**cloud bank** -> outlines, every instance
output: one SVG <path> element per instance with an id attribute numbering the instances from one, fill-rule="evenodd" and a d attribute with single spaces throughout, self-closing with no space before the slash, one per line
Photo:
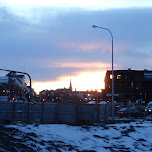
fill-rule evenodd
<path id="1" fill-rule="evenodd" d="M 21 4 L 18 0 L 14 3 L 7 1 L 1 1 L 3 2 L 0 8 L 0 46 L 1 58 L 0 62 L 1 68 L 27 72 L 31 75 L 33 82 L 53 82 L 49 84 L 53 86 L 56 81 L 66 77 L 69 83 L 70 77 L 75 77 L 82 74 L 82 72 L 90 73 L 93 72 L 102 72 L 111 69 L 111 38 L 109 32 L 99 29 L 93 29 L 92 24 L 108 28 L 112 31 L 114 38 L 114 69 L 126 69 L 130 68 L 135 69 L 152 69 L 151 56 L 152 47 L 151 43 L 152 41 L 151 32 L 152 22 L 151 18 L 152 18 L 151 2 L 145 0 L 143 3 L 135 1 L 115 1 L 113 7 L 107 4 L 109 1 L 105 3 L 102 1 L 96 1 L 94 5 L 99 6 L 103 3 L 105 7 L 104 9 L 97 7 L 93 10 L 91 9 L 92 1 L 85 7 L 86 2 L 84 0 L 81 6 L 75 1 L 64 1 L 70 5 L 65 7 L 63 3 L 60 4 L 60 1 L 56 1 L 56 7 L 48 1 L 48 5 L 42 4 L 44 1 L 38 1 L 36 5 L 33 1 L 22 1 Z M 25 5 L 23 11 L 20 9 Z"/>

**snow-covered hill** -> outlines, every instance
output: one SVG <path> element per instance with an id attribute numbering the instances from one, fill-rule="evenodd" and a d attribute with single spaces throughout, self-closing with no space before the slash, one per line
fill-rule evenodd
<path id="1" fill-rule="evenodd" d="M 136 122 L 116 124 L 111 124 L 99 126 L 72 126 L 60 124 L 61 125 L 54 124 L 34 126 L 36 125 L 9 125 L 0 127 L 1 134 L 0 141 L 0 147 L 1 147 L 0 151 L 8 151 L 12 152 L 19 151 L 19 152 L 23 151 L 30 152 L 34 151 L 51 152 L 65 152 L 69 151 L 82 152 L 123 152 L 141 152 L 145 151 L 148 152 L 152 151 L 152 123 L 149 121 L 140 121 Z"/>

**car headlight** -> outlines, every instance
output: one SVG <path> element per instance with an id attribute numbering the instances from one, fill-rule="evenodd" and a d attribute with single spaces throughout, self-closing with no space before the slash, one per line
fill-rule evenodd
<path id="1" fill-rule="evenodd" d="M 151 109 L 149 109 L 149 112 L 151 112 Z"/>
<path id="2" fill-rule="evenodd" d="M 147 109 L 144 110 L 147 111 Z"/>

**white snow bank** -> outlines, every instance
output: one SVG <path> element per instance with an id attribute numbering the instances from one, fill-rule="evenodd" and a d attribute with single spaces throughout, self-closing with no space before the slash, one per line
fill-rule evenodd
<path id="1" fill-rule="evenodd" d="M 64 142 L 64 145 L 70 145 L 76 149 L 75 151 L 80 150 L 78 151 L 85 150 L 93 150 L 99 152 L 109 152 L 113 150 L 118 151 L 123 151 L 121 150 L 129 151 L 133 151 L 140 152 L 144 151 L 148 152 L 152 151 L 151 147 L 152 143 L 151 137 L 152 135 L 152 123 L 147 121 L 146 122 L 140 121 L 142 122 L 135 122 L 118 124 L 114 124 L 102 126 L 79 126 L 59 125 L 55 124 L 43 125 L 36 126 L 32 125 L 8 125 L 7 127 L 11 128 L 15 128 L 27 134 L 28 133 L 35 133 L 38 137 L 34 137 L 33 136 L 34 140 L 46 142 L 51 141 L 55 142 L 60 141 Z M 41 149 L 47 151 L 45 147 L 48 146 L 45 144 L 44 146 L 40 145 Z M 60 150 L 65 151 L 61 147 Z"/>

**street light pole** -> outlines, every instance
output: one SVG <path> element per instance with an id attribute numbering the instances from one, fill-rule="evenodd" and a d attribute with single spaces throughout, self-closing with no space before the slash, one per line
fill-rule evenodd
<path id="1" fill-rule="evenodd" d="M 110 33 L 112 40 L 112 120 L 114 120 L 114 80 L 113 67 L 113 35 L 111 31 L 107 28 L 101 27 L 94 25 L 91 27 L 96 28 L 100 28 L 104 30 L 106 30 Z"/>

